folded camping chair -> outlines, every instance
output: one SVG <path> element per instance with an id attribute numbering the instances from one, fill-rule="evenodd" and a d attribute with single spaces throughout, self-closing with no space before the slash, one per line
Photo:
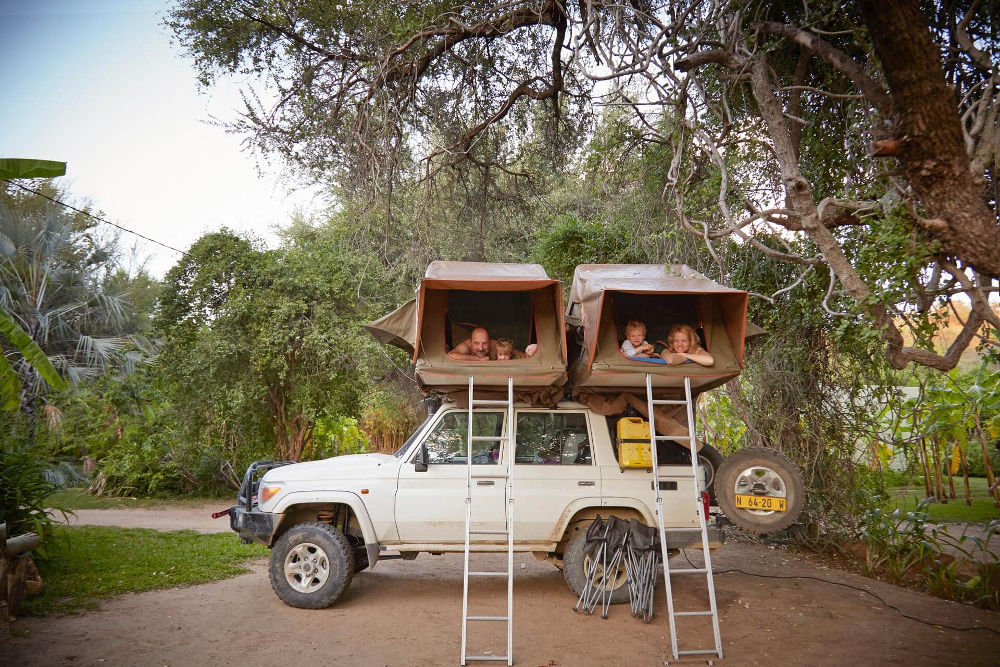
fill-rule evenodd
<path id="1" fill-rule="evenodd" d="M 629 525 L 626 521 L 610 515 L 606 523 L 599 515 L 587 530 L 585 552 L 590 559 L 590 566 L 587 573 L 584 589 L 577 603 L 574 607 L 574 611 L 582 610 L 589 615 L 593 613 L 599 601 L 602 608 L 601 618 L 607 618 L 613 589 L 610 584 L 624 559 L 629 531 Z"/>
<path id="2" fill-rule="evenodd" d="M 636 519 L 630 519 L 626 550 L 624 555 L 630 596 L 631 610 L 633 617 L 641 617 L 645 623 L 649 623 L 654 616 L 653 603 L 656 579 L 660 561 L 660 552 L 659 537 L 655 528 L 647 526 Z"/>

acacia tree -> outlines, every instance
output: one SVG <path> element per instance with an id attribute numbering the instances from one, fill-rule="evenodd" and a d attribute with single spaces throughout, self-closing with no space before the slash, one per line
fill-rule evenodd
<path id="1" fill-rule="evenodd" d="M 993 346 L 1000 322 L 986 299 L 1000 276 L 1000 228 L 997 223 L 996 169 L 998 68 L 995 17 L 981 1 L 868 0 L 848 7 L 831 0 L 816 2 L 531 0 L 328 5 L 282 0 L 181 0 L 166 22 L 195 61 L 203 84 L 234 73 L 257 75 L 260 86 L 245 90 L 246 110 L 237 126 L 259 150 L 274 152 L 349 186 L 367 185 L 386 196 L 404 178 L 433 179 L 443 169 L 469 161 L 485 163 L 476 148 L 487 140 L 502 148 L 490 152 L 487 167 L 511 171 L 525 142 L 579 130 L 596 103 L 627 109 L 636 140 L 672 148 L 663 195 L 670 222 L 701 238 L 723 272 L 719 242 L 744 244 L 800 268 L 765 300 L 798 287 L 813 272 L 822 273 L 828 286 L 817 307 L 832 317 L 862 315 L 885 340 L 889 364 L 898 369 L 912 362 L 944 370 L 954 367 L 963 351 L 976 339 Z M 960 292 L 974 304 L 962 330 L 944 355 L 933 352 L 930 339 L 935 314 Z M 900 327 L 909 327 L 918 343 L 907 346 Z M 534 123 L 539 105 L 547 111 L 549 124 Z"/>

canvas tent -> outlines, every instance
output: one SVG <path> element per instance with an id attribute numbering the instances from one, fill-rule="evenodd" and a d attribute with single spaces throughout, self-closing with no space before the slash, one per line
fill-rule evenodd
<path id="1" fill-rule="evenodd" d="M 610 394 L 616 391 L 634 392 L 645 387 L 645 374 L 651 374 L 654 388 L 681 388 L 685 376 L 691 377 L 695 393 L 716 387 L 735 377 L 743 367 L 748 293 L 720 285 L 685 265 L 579 265 L 576 270 L 569 300 L 566 321 L 577 330 L 571 335 L 579 342 L 579 351 L 570 362 L 570 383 L 576 395 L 590 393 Z M 705 348 L 716 361 L 709 367 L 691 363 L 675 366 L 632 360 L 621 353 L 620 346 L 625 337 L 626 322 L 636 318 L 647 325 L 647 341 L 666 340 L 671 327 L 676 324 L 688 324 L 697 331 Z"/>
<path id="2" fill-rule="evenodd" d="M 366 325 L 366 329 L 381 342 L 399 347 L 411 354 L 417 380 L 424 389 L 445 393 L 466 388 L 469 375 L 473 376 L 477 387 L 506 388 L 508 377 L 513 377 L 516 387 L 528 390 L 563 386 L 567 378 L 567 359 L 561 282 L 549 278 L 540 265 L 437 261 L 430 264 L 413 300 L 382 318 Z M 468 338 L 476 326 L 486 327 L 492 338 L 510 338 L 516 350 L 524 350 L 531 343 L 537 344 L 537 350 L 532 356 L 504 361 L 477 362 L 454 360 L 446 353 Z"/>

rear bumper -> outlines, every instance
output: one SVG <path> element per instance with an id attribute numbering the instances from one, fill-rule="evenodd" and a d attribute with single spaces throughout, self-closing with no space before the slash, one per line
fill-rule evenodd
<path id="1" fill-rule="evenodd" d="M 673 549 L 702 549 L 703 547 L 700 530 L 695 527 L 689 531 L 670 532 L 666 534 L 666 540 L 668 548 Z M 721 547 L 725 540 L 725 535 L 723 531 L 717 528 L 709 527 L 707 529 L 709 549 L 713 550 Z"/>
<path id="2" fill-rule="evenodd" d="M 247 510 L 243 505 L 236 505 L 230 508 L 230 528 L 236 532 L 244 543 L 255 542 L 270 547 L 273 542 L 273 538 L 281 515 L 253 510 Z"/>

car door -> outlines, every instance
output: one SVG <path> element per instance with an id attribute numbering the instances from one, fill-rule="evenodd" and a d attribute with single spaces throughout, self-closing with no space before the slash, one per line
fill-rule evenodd
<path id="1" fill-rule="evenodd" d="M 592 441 L 586 410 L 547 410 L 525 409 L 516 411 L 516 450 L 514 480 L 515 510 L 515 541 L 544 541 L 549 540 L 564 511 L 573 501 L 584 498 L 593 499 L 593 504 L 600 505 L 601 491 L 600 469 L 593 464 Z"/>
<path id="2" fill-rule="evenodd" d="M 395 518 L 400 540 L 409 543 L 432 543 L 463 542 L 466 516 L 468 433 L 468 410 L 454 409 L 443 413 L 424 439 L 428 454 L 428 463 L 426 472 L 415 471 L 415 462 L 421 448 L 416 446 L 408 461 L 400 466 L 395 504 Z M 505 470 L 501 467 L 502 441 L 473 442 L 472 523 L 474 529 L 503 530 L 506 523 L 506 497 Z M 505 412 L 496 410 L 476 410 L 473 419 L 473 436 L 501 436 L 505 434 Z M 497 541 L 496 536 L 472 535 L 472 541 Z"/>

